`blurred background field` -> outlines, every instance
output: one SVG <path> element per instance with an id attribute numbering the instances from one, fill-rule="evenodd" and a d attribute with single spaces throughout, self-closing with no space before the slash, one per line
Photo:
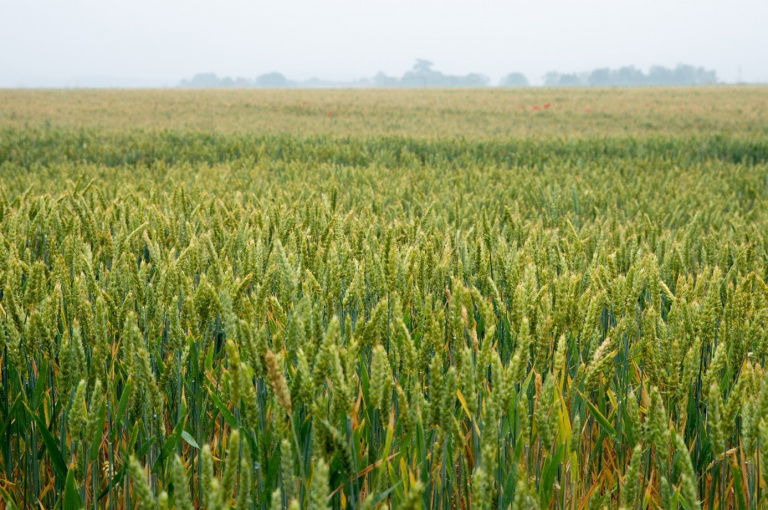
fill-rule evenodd
<path id="1" fill-rule="evenodd" d="M 768 135 L 768 86 L 703 86 L 665 88 L 566 88 L 383 90 L 107 90 L 0 90 L 0 128 L 22 129 L 43 127 L 119 131 L 138 129 L 279 134 L 302 136 L 329 135 L 334 137 L 391 135 L 420 138 L 503 139 L 513 137 L 583 137 L 671 135 L 676 136 L 717 134 L 742 137 Z"/>

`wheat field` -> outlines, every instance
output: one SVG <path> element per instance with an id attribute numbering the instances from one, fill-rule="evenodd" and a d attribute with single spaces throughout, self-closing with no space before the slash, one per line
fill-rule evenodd
<path id="1" fill-rule="evenodd" d="M 195 509 L 683 509 L 766 508 L 768 492 L 768 87 L 704 87 L 671 89 L 582 89 L 379 91 L 0 91 L 0 499 L 7 508 Z"/>

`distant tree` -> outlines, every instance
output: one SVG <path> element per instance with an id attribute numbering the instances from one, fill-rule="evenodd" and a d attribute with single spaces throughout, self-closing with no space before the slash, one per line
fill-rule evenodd
<path id="1" fill-rule="evenodd" d="M 649 85 L 663 85 L 671 83 L 671 71 L 663 66 L 652 66 L 649 71 L 648 76 L 646 82 Z"/>
<path id="2" fill-rule="evenodd" d="M 477 73 L 471 73 L 464 76 L 458 76 L 452 78 L 458 78 L 455 86 L 464 87 L 482 87 L 487 86 L 490 80 L 487 76 Z"/>
<path id="3" fill-rule="evenodd" d="M 672 72 L 672 84 L 677 85 L 682 85 L 694 82 L 695 78 L 695 68 L 689 65 L 684 65 L 680 64 Z"/>
<path id="4" fill-rule="evenodd" d="M 658 86 L 683 85 L 696 85 L 717 83 L 716 72 L 681 64 L 672 70 L 661 66 L 652 66 L 647 74 L 633 66 L 626 66 L 618 69 L 600 68 L 587 73 L 575 74 L 562 74 L 554 72 L 547 73 L 544 77 L 545 86 L 577 86 L 581 85 L 598 86 L 643 86 L 654 85 Z"/>
<path id="5" fill-rule="evenodd" d="M 614 84 L 612 74 L 610 68 L 599 68 L 601 69 L 596 69 L 591 72 L 588 79 L 588 84 L 591 86 L 610 86 Z"/>
<path id="6" fill-rule="evenodd" d="M 505 76 L 500 82 L 500 86 L 505 87 L 527 87 L 530 85 L 528 80 L 525 75 L 519 72 L 514 72 Z"/>
<path id="7" fill-rule="evenodd" d="M 567 74 L 561 74 L 558 81 L 557 86 L 565 87 L 576 86 L 581 86 L 585 84 L 581 77 L 575 73 L 571 73 Z"/>
<path id="8" fill-rule="evenodd" d="M 545 86 L 558 86 L 559 84 L 561 75 L 557 72 L 551 71 L 544 75 L 543 80 Z"/>
<path id="9" fill-rule="evenodd" d="M 374 76 L 373 81 L 374 85 L 378 87 L 397 87 L 400 83 L 399 79 L 395 77 L 391 77 L 382 72 L 379 72 Z"/>
<path id="10" fill-rule="evenodd" d="M 645 83 L 645 76 L 643 72 L 633 66 L 625 66 L 615 72 L 615 85 L 625 86 L 642 85 Z"/>
<path id="11" fill-rule="evenodd" d="M 401 84 L 406 87 L 444 86 L 442 73 L 431 70 L 433 62 L 423 59 L 417 59 L 412 69 L 404 74 L 401 80 Z"/>
<path id="12" fill-rule="evenodd" d="M 273 88 L 284 88 L 290 86 L 291 84 L 287 78 L 282 74 L 278 72 L 273 72 L 264 74 L 256 78 L 256 86 L 260 87 Z"/>
<path id="13" fill-rule="evenodd" d="M 202 88 L 215 88 L 221 86 L 221 82 L 215 73 L 199 73 L 189 80 L 184 80 L 180 83 L 182 87 Z"/>
<path id="14" fill-rule="evenodd" d="M 417 59 L 412 69 L 404 74 L 397 85 L 405 87 L 482 87 L 487 85 L 489 81 L 488 77 L 484 75 L 476 73 L 471 73 L 463 76 L 453 75 L 447 75 L 432 69 L 433 63 L 427 60 L 421 59 Z M 377 76 L 378 79 L 383 81 L 385 76 Z"/>
<path id="15" fill-rule="evenodd" d="M 674 84 L 691 84 L 696 85 L 717 83 L 716 71 L 706 71 L 703 67 L 696 68 L 692 66 L 680 64 L 672 71 Z"/>
<path id="16" fill-rule="evenodd" d="M 704 67 L 699 67 L 696 71 L 696 84 L 715 84 L 718 82 L 717 75 L 716 71 L 712 70 L 708 71 L 703 68 Z"/>
<path id="17" fill-rule="evenodd" d="M 417 59 L 413 67 L 413 71 L 416 73 L 425 74 L 432 72 L 431 67 L 433 66 L 433 62 L 423 59 Z"/>

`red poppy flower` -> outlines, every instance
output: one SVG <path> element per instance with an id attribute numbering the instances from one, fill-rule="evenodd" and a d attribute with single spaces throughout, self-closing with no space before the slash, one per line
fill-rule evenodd
<path id="1" fill-rule="evenodd" d="M 551 105 L 550 101 L 549 103 L 548 101 L 544 106 L 545 109 L 548 109 Z"/>
<path id="2" fill-rule="evenodd" d="M 539 111 L 540 110 L 540 106 L 538 105 L 534 105 L 532 109 L 535 111 Z"/>

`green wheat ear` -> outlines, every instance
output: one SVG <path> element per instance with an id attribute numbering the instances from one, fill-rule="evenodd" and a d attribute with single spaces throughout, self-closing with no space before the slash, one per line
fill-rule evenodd
<path id="1" fill-rule="evenodd" d="M 475 377 L 476 371 L 472 359 L 472 352 L 469 347 L 465 347 L 461 352 L 461 360 L 459 381 L 462 394 L 466 402 L 470 416 L 474 417 L 477 414 L 478 406 L 477 385 Z M 511 377 L 505 373 L 505 378 L 511 381 Z"/>
<path id="2" fill-rule="evenodd" d="M 283 492 L 289 501 L 296 498 L 294 465 L 293 460 L 293 454 L 291 444 L 288 440 L 283 439 L 280 444 L 280 475 L 282 479 L 282 486 Z"/>
<path id="3" fill-rule="evenodd" d="M 624 424 L 632 439 L 632 446 L 634 447 L 642 439 L 641 436 L 642 424 L 640 416 L 640 409 L 634 391 L 631 391 L 627 398 L 627 411 L 630 419 Z"/>
<path id="4" fill-rule="evenodd" d="M 80 439 L 85 435 L 88 418 L 86 404 L 86 380 L 81 380 L 77 387 L 72 407 L 69 416 L 69 428 L 72 438 Z"/>
<path id="5" fill-rule="evenodd" d="M 768 423 L 765 419 L 761 419 L 758 428 L 759 432 L 760 450 L 760 459 L 762 463 L 762 466 L 766 466 L 765 462 L 768 460 Z M 764 482 L 768 480 L 768 468 L 762 467 L 762 474 Z M 766 445 L 765 447 L 762 445 Z"/>
<path id="6" fill-rule="evenodd" d="M 234 490 L 237 472 L 240 462 L 240 434 L 236 429 L 230 433 L 227 448 L 227 456 L 224 469 L 224 472 L 221 483 L 221 489 L 222 495 L 225 501 L 229 501 Z"/>
<path id="7" fill-rule="evenodd" d="M 327 465 L 323 459 L 317 459 L 313 461 L 314 466 L 309 499 L 311 508 L 319 510 L 326 510 L 330 509 L 329 496 L 329 470 Z"/>
<path id="8" fill-rule="evenodd" d="M 204 506 L 209 506 L 212 499 L 214 474 L 214 464 L 210 446 L 207 444 L 203 446 L 201 453 L 201 496 Z"/>
<path id="9" fill-rule="evenodd" d="M 158 501 L 157 506 L 159 510 L 170 510 L 170 505 L 169 496 L 166 491 L 162 491 L 158 497 Z"/>
<path id="10" fill-rule="evenodd" d="M 271 499 L 270 510 L 283 510 L 283 494 L 281 489 L 277 488 L 271 495 Z"/>
<path id="11" fill-rule="evenodd" d="M 482 467 L 476 467 L 472 475 L 472 498 L 473 506 L 480 508 L 490 508 L 491 504 L 490 483 L 489 476 Z"/>
<path id="12" fill-rule="evenodd" d="M 372 407 L 384 415 L 389 413 L 391 398 L 393 387 L 392 374 L 389 360 L 384 347 L 380 345 L 374 346 L 371 364 L 371 390 L 370 403 Z"/>
<path id="13" fill-rule="evenodd" d="M 97 444 L 100 440 L 103 426 L 101 419 L 101 410 L 105 407 L 106 397 L 100 379 L 96 379 L 92 389 L 90 402 L 88 407 L 90 411 L 87 416 L 86 433 L 87 440 Z"/>
<path id="14" fill-rule="evenodd" d="M 131 455 L 128 462 L 128 472 L 133 483 L 133 496 L 138 501 L 140 508 L 154 508 L 156 505 L 156 500 L 148 483 L 144 467 L 139 462 L 135 456 Z"/>
<path id="15" fill-rule="evenodd" d="M 268 349 L 265 356 L 265 361 L 270 383 L 273 391 L 284 413 L 289 415 L 292 414 L 292 404 L 289 389 L 281 366 L 274 352 L 270 349 Z"/>
<path id="16" fill-rule="evenodd" d="M 535 497 L 531 492 L 524 476 L 519 476 L 516 484 L 514 500 L 511 506 L 512 510 L 523 510 L 536 509 L 540 508 L 539 504 Z"/>
<path id="17" fill-rule="evenodd" d="M 173 496 L 176 507 L 180 510 L 193 510 L 193 505 L 190 496 L 187 477 L 184 464 L 179 456 L 175 455 L 171 463 L 171 480 L 174 487 Z"/>
<path id="18" fill-rule="evenodd" d="M 637 445 L 633 450 L 631 460 L 624 479 L 621 505 L 621 509 L 630 510 L 634 508 L 637 495 L 641 492 L 639 477 L 642 453 L 641 445 Z"/>
<path id="19" fill-rule="evenodd" d="M 417 481 L 411 485 L 402 504 L 402 508 L 405 510 L 421 510 L 423 507 L 422 501 L 424 490 L 424 485 L 419 481 Z"/>
<path id="20" fill-rule="evenodd" d="M 701 508 L 698 496 L 698 490 L 696 486 L 696 476 L 687 447 L 682 437 L 677 433 L 673 433 L 673 442 L 678 453 L 677 458 L 679 462 L 678 468 L 681 473 L 681 486 L 680 491 L 688 505 L 692 508 L 700 509 Z"/>
<path id="21" fill-rule="evenodd" d="M 251 490 L 252 492 L 251 464 L 248 459 L 242 457 L 240 465 L 240 475 L 238 487 L 236 506 L 237 510 L 246 510 L 251 508 L 252 503 Z"/>
<path id="22" fill-rule="evenodd" d="M 714 382 L 709 390 L 708 425 L 713 454 L 717 458 L 723 453 L 725 446 L 725 439 L 724 426 L 722 414 L 722 400 L 719 388 Z"/>

